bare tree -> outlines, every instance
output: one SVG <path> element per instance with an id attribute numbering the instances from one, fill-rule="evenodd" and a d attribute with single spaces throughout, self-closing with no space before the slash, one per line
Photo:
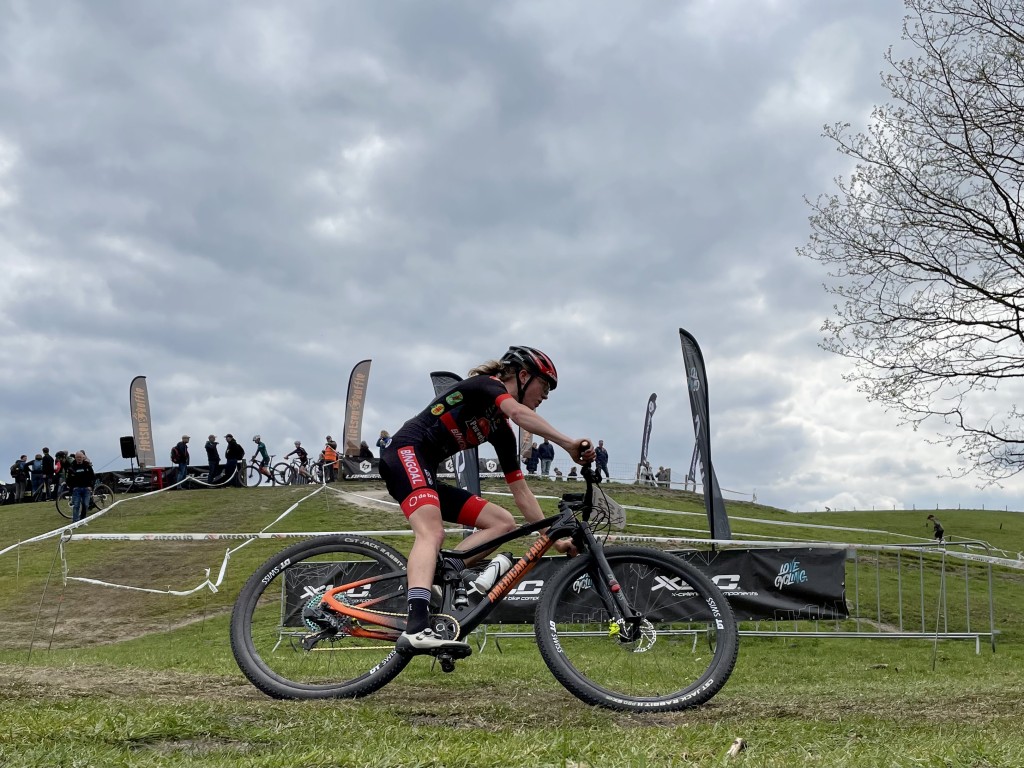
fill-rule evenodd
<path id="1" fill-rule="evenodd" d="M 1021 198 L 1024 177 L 1024 4 L 1019 0 L 907 0 L 902 39 L 915 49 L 909 58 L 898 58 L 891 48 L 885 57 L 889 67 L 881 79 L 892 101 L 874 109 L 867 133 L 853 133 L 848 123 L 826 127 L 825 134 L 855 165 L 849 180 L 836 179 L 838 191 L 811 202 L 811 240 L 800 252 L 829 266 L 827 290 L 840 299 L 823 328 L 823 348 L 856 361 L 850 377 L 870 399 L 896 411 L 915 428 L 938 418 L 947 422 L 938 439 L 956 447 L 967 469 L 992 482 L 1024 471 L 1024 412 L 1016 404 L 1024 377 L 1024 257 Z"/>

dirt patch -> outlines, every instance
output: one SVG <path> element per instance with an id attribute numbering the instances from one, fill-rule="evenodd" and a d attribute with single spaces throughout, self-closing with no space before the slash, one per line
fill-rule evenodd
<path id="1" fill-rule="evenodd" d="M 265 698 L 240 675 L 235 677 L 203 675 L 169 671 L 140 670 L 103 666 L 82 665 L 49 668 L 19 667 L 0 663 L 0 698 L 60 700 L 99 695 L 114 698 L 135 698 L 167 700 L 181 700 L 204 699 L 222 701 L 226 699 L 252 700 Z"/>

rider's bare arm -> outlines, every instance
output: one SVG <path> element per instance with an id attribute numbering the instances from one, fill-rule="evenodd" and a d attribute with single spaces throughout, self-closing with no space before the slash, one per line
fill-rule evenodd
<path id="1" fill-rule="evenodd" d="M 585 455 L 593 450 L 583 451 L 583 443 L 593 442 L 585 439 L 573 439 L 556 430 L 549 422 L 534 411 L 511 398 L 506 398 L 501 402 L 500 406 L 503 413 L 521 428 L 541 437 L 546 438 L 566 450 L 574 461 L 581 464 L 586 460 Z"/>

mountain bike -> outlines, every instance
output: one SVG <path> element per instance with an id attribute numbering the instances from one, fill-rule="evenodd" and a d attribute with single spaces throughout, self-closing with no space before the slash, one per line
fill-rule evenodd
<path id="1" fill-rule="evenodd" d="M 261 464 L 257 459 L 251 458 L 247 465 L 242 465 L 243 476 L 244 482 L 247 487 L 257 487 L 265 480 L 268 484 L 273 485 L 277 482 L 271 469 L 274 454 L 270 454 L 270 462 L 266 467 L 266 473 L 263 472 Z"/>
<path id="2" fill-rule="evenodd" d="M 571 537 L 580 554 L 567 559 L 543 587 L 534 619 L 536 639 L 543 659 L 558 682 L 585 703 L 617 710 L 640 712 L 674 711 L 706 703 L 724 686 L 737 660 L 738 632 L 733 611 L 717 586 L 694 566 L 670 554 L 653 549 L 604 545 L 611 529 L 625 524 L 624 512 L 601 491 L 590 465 L 584 468 L 585 492 L 562 496 L 557 514 L 520 528 L 467 551 L 441 550 L 430 622 L 433 631 L 448 640 L 464 640 L 538 563 L 558 538 Z M 353 698 L 371 694 L 392 680 L 416 657 L 399 653 L 394 644 L 406 625 L 406 559 L 380 540 L 342 533 L 301 542 L 268 559 L 250 578 L 235 601 L 230 628 L 231 646 L 239 668 L 256 687 L 271 697 L 289 699 Z M 464 585 L 471 577 L 446 563 L 444 556 L 470 558 L 536 532 L 537 537 L 527 551 L 487 593 L 470 600 Z M 444 672 L 454 671 L 456 661 L 471 654 L 463 645 L 430 651 Z"/>
<path id="3" fill-rule="evenodd" d="M 272 472 L 273 479 L 277 484 L 288 485 L 302 485 L 315 482 L 309 466 L 303 466 L 299 459 L 295 458 L 274 465 Z"/>
<path id="4" fill-rule="evenodd" d="M 114 500 L 114 491 L 105 484 L 97 482 L 94 486 L 88 508 L 83 518 L 90 512 L 102 510 L 109 506 Z M 73 519 L 73 511 L 71 505 L 71 489 L 62 483 L 55 502 L 58 513 L 68 520 Z"/>

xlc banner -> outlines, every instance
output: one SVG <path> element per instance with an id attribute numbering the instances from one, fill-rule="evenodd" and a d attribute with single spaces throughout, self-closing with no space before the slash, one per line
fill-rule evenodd
<path id="1" fill-rule="evenodd" d="M 656 403 L 657 395 L 652 393 L 648 401 L 645 416 L 643 431 L 641 451 L 637 472 L 637 480 L 649 480 L 654 478 L 648 460 L 648 452 L 652 426 L 653 415 L 656 409 Z"/>
<path id="2" fill-rule="evenodd" d="M 157 466 L 152 430 L 151 416 L 147 385 L 145 376 L 136 376 L 130 384 L 130 409 L 134 439 L 139 466 L 143 468 Z"/>
<path id="3" fill-rule="evenodd" d="M 711 459 L 708 392 L 706 372 L 702 354 L 694 337 L 684 330 L 679 329 L 694 427 L 696 448 L 698 453 L 706 508 L 711 539 L 731 539 L 731 531 L 720 488 Z"/>
<path id="4" fill-rule="evenodd" d="M 473 446 L 458 453 L 449 460 L 459 487 L 479 496 L 481 492 L 480 479 L 480 472 L 477 447 Z M 457 374 L 445 371 L 437 371 L 430 374 L 436 398 L 457 385 L 463 379 Z"/>
<path id="5" fill-rule="evenodd" d="M 369 358 L 356 364 L 351 373 L 348 386 L 346 402 L 343 453 L 347 456 L 359 456 L 360 450 L 362 421 L 371 362 Z"/>
<path id="6" fill-rule="evenodd" d="M 675 552 L 691 562 L 714 581 L 728 598 L 738 620 L 835 620 L 849 617 L 845 599 L 845 552 L 841 550 L 763 549 L 708 552 Z M 489 615 L 488 623 L 532 624 L 541 593 L 545 585 L 565 563 L 565 557 L 550 557 L 542 559 Z M 338 576 L 330 562 L 289 568 L 286 578 L 283 625 L 290 626 L 288 616 L 296 617 L 325 575 Z M 686 584 L 652 579 L 650 574 L 635 572 L 627 576 L 629 582 L 621 586 L 643 605 L 686 606 L 688 597 L 694 594 Z M 358 564 L 347 564 L 352 581 L 359 579 Z M 372 587 L 364 587 L 360 598 L 369 598 Z"/>

